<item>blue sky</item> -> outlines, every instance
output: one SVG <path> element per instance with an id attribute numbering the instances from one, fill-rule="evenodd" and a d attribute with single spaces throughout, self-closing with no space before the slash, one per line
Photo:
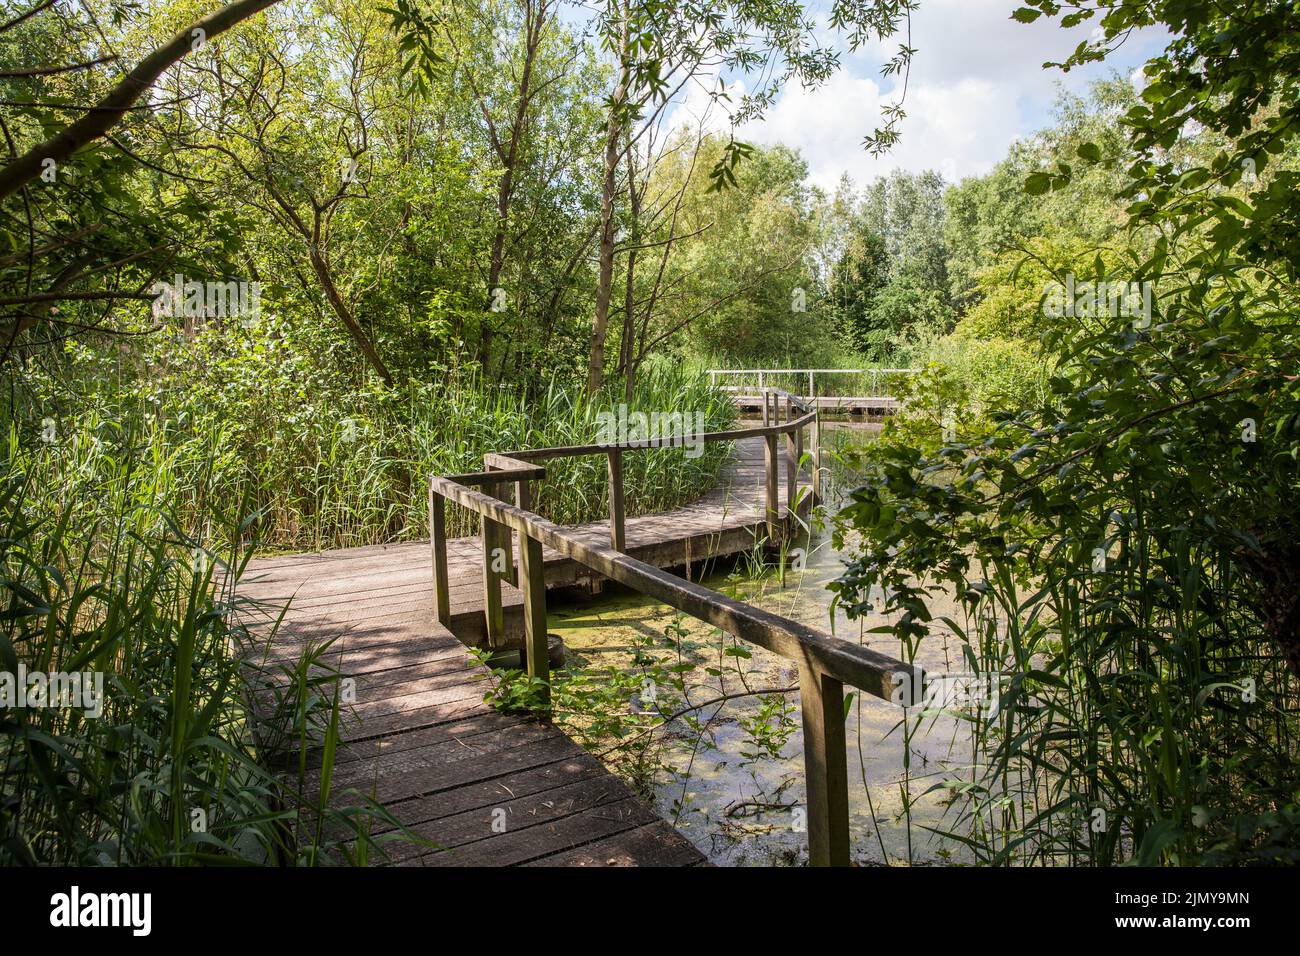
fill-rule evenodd
<path id="1" fill-rule="evenodd" d="M 841 48 L 841 72 L 816 90 L 786 88 L 763 121 L 748 125 L 739 132 L 745 140 L 766 144 L 781 142 L 799 149 L 809 163 L 812 181 L 830 189 L 846 171 L 858 184 L 899 167 L 912 171 L 936 169 L 952 180 L 989 171 L 1013 141 L 1049 124 L 1059 88 L 1082 92 L 1090 81 L 1117 70 L 1128 76 L 1164 45 L 1165 35 L 1157 30 L 1134 35 L 1106 63 L 1065 73 L 1041 68 L 1044 61 L 1062 59 L 1081 41 L 1089 38 L 1095 25 L 1086 23 L 1067 31 L 1045 18 L 1027 26 L 1009 19 L 1017 0 L 923 0 L 912 21 L 913 60 L 901 140 L 888 155 L 875 159 L 862 150 L 862 139 L 880 124 L 879 106 L 896 98 L 895 78 L 882 78 L 879 67 L 897 50 L 898 38 L 851 52 L 829 32 L 825 37 Z M 700 90 L 681 105 L 682 115 L 697 113 L 707 97 Z"/>

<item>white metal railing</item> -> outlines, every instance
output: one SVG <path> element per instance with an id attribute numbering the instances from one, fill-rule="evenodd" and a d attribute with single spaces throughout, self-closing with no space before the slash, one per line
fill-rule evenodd
<path id="1" fill-rule="evenodd" d="M 856 368 L 844 369 L 822 368 L 818 369 L 805 368 L 801 369 L 708 369 L 711 384 L 717 385 L 718 376 L 758 376 L 758 388 L 762 390 L 766 386 L 765 378 L 770 375 L 807 375 L 808 387 L 807 397 L 812 398 L 816 396 L 815 385 L 815 375 L 823 374 L 871 376 L 871 397 L 876 395 L 880 375 L 896 374 L 914 374 L 919 370 L 912 368 L 878 368 L 866 369 Z"/>

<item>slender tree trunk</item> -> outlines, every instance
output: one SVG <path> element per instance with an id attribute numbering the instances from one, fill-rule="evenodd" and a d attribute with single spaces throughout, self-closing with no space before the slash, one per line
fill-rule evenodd
<path id="1" fill-rule="evenodd" d="M 630 246 L 627 257 L 623 323 L 621 342 L 620 361 L 624 374 L 624 401 L 631 402 L 634 390 L 636 366 L 633 361 L 635 344 L 635 272 L 640 231 L 640 216 L 642 195 L 637 189 L 635 161 L 632 145 L 628 142 L 626 152 L 630 222 Z"/>
<path id="2" fill-rule="evenodd" d="M 478 358 L 481 368 L 488 370 L 491 357 L 491 345 L 494 332 L 491 321 L 492 310 L 503 269 L 510 211 L 516 184 L 516 169 L 528 117 L 528 109 L 532 95 L 532 81 L 537 54 L 548 15 L 548 1 L 542 0 L 534 6 L 533 0 L 525 3 L 525 58 L 520 80 L 519 92 L 510 126 L 508 144 L 501 143 L 492 131 L 493 142 L 503 166 L 503 173 L 498 187 L 495 226 L 490 253 L 485 314 L 481 325 Z M 480 102 L 481 109 L 487 114 L 487 102 Z M 507 357 L 503 356 L 501 368 L 504 369 Z"/>
<path id="3" fill-rule="evenodd" d="M 614 223 L 614 205 L 624 112 L 628 96 L 629 68 L 627 63 L 628 25 L 627 8 L 624 4 L 619 51 L 621 63 L 619 81 L 614 92 L 606 127 L 603 166 L 600 225 L 598 281 L 588 370 L 587 389 L 589 394 L 596 393 L 604 382 L 604 354 L 608 329 L 609 310 L 612 292 L 615 248 Z"/>
<path id="4" fill-rule="evenodd" d="M 313 244 L 310 250 L 310 257 L 313 268 L 325 294 L 336 314 L 346 327 L 370 364 L 386 385 L 392 386 L 393 378 L 367 335 L 340 294 L 333 279 L 331 269 L 321 254 L 317 246 Z"/>

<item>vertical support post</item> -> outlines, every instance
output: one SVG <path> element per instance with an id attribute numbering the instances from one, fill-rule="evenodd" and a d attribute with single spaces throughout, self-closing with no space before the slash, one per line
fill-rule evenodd
<path id="1" fill-rule="evenodd" d="M 527 673 L 548 683 L 550 674 L 546 606 L 546 588 L 542 546 L 540 541 L 520 532 L 520 583 L 524 591 L 524 623 L 525 629 L 524 648 Z M 516 501 L 521 510 L 530 511 L 533 505 L 529 481 L 518 481 L 516 487 Z M 549 686 L 544 693 L 544 700 L 549 711 Z"/>
<path id="2" fill-rule="evenodd" d="M 804 739 L 808 831 L 810 862 L 811 866 L 848 866 L 850 850 L 844 700 L 843 683 L 800 663 L 800 692 Z"/>
<path id="3" fill-rule="evenodd" d="M 710 370 L 710 386 L 716 386 L 717 380 L 717 374 L 716 370 Z"/>
<path id="4" fill-rule="evenodd" d="M 770 434 L 765 437 L 765 505 L 767 528 L 769 543 L 774 544 L 779 540 L 780 519 L 778 492 L 777 435 Z"/>
<path id="5" fill-rule="evenodd" d="M 796 428 L 785 433 L 785 444 L 787 471 L 787 486 L 786 491 L 787 507 L 791 514 L 794 514 L 797 494 L 798 472 L 798 459 L 796 451 L 796 434 L 800 430 Z M 793 421 L 793 406 L 789 399 L 786 399 L 786 423 Z"/>
<path id="6" fill-rule="evenodd" d="M 514 532 L 507 526 L 493 522 L 493 530 L 496 540 L 494 547 L 501 548 L 502 569 L 499 573 L 501 579 L 506 581 L 513 585 L 518 586 L 518 581 L 514 558 Z M 509 482 L 492 485 L 491 495 L 503 501 L 509 502 L 508 490 L 510 486 Z M 485 463 L 485 470 L 489 471 L 496 470 Z"/>
<path id="7" fill-rule="evenodd" d="M 762 404 L 762 420 L 764 427 L 770 424 L 770 403 L 769 394 L 764 388 L 760 393 Z"/>
<path id="8" fill-rule="evenodd" d="M 808 394 L 810 398 L 815 397 L 814 382 L 814 374 L 813 370 L 808 370 Z"/>
<path id="9" fill-rule="evenodd" d="M 481 541 L 483 556 L 484 610 L 487 644 L 490 649 L 500 649 L 505 644 L 505 628 L 501 589 L 502 572 L 496 570 L 501 558 L 498 549 L 509 548 L 510 540 L 507 536 L 502 543 L 502 530 L 497 522 L 487 516 L 481 515 Z M 483 494 L 498 498 L 498 486 L 493 483 L 482 485 Z"/>
<path id="10" fill-rule="evenodd" d="M 611 546 L 618 551 L 625 550 L 625 510 L 622 449 L 609 449 L 608 456 L 609 511 Z"/>
<path id="11" fill-rule="evenodd" d="M 822 499 L 822 458 L 820 412 L 820 407 L 815 405 L 814 410 L 815 415 L 811 428 L 812 457 L 813 475 L 812 489 L 817 501 Z"/>
<path id="12" fill-rule="evenodd" d="M 435 610 L 438 622 L 449 629 L 451 622 L 446 546 L 445 513 L 445 499 L 439 494 L 435 493 L 431 484 L 429 494 L 429 521 Z"/>
<path id="13" fill-rule="evenodd" d="M 759 370 L 758 374 L 759 376 L 759 388 L 761 392 L 764 389 L 765 385 L 765 376 L 763 370 Z"/>

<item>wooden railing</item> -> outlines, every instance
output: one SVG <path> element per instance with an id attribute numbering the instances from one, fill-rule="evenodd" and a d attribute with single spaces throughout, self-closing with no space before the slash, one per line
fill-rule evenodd
<path id="1" fill-rule="evenodd" d="M 709 369 L 711 384 L 717 385 L 720 376 L 756 377 L 759 390 L 768 389 L 767 378 L 771 376 L 807 376 L 808 391 L 806 396 L 811 398 L 816 396 L 816 375 L 851 375 L 870 379 L 870 388 L 867 396 L 857 397 L 879 397 L 879 376 L 914 374 L 918 370 L 910 368 L 880 368 L 864 369 L 804 368 L 802 369 Z"/>
<path id="2" fill-rule="evenodd" d="M 480 515 L 486 618 L 489 640 L 504 636 L 501 581 L 514 582 L 523 592 L 525 666 L 529 675 L 549 683 L 545 577 L 542 549 L 545 545 L 606 577 L 715 626 L 729 634 L 799 663 L 804 741 L 810 862 L 814 865 L 848 865 L 850 851 L 844 684 L 890 701 L 897 687 L 919 687 L 920 672 L 908 664 L 789 619 L 751 606 L 642 562 L 625 553 L 622 457 L 627 453 L 671 446 L 661 441 L 535 449 L 485 455 L 483 472 L 430 479 L 429 508 L 435 602 L 439 622 L 451 627 L 444 506 L 449 500 Z M 763 426 L 705 434 L 703 441 L 729 441 L 760 436 L 765 442 L 765 517 L 769 539 L 776 541 L 797 505 L 804 428 L 812 429 L 814 493 L 819 483 L 820 461 L 817 411 L 792 394 L 773 389 L 763 391 Z M 608 456 L 610 546 L 595 545 L 532 512 L 533 483 L 546 479 L 544 460 L 585 455 Z M 786 516 L 779 511 L 778 439 L 785 435 L 787 467 Z M 517 574 L 512 555 L 513 531 L 519 534 L 520 551 Z M 514 503 L 503 499 L 512 484 Z"/>

